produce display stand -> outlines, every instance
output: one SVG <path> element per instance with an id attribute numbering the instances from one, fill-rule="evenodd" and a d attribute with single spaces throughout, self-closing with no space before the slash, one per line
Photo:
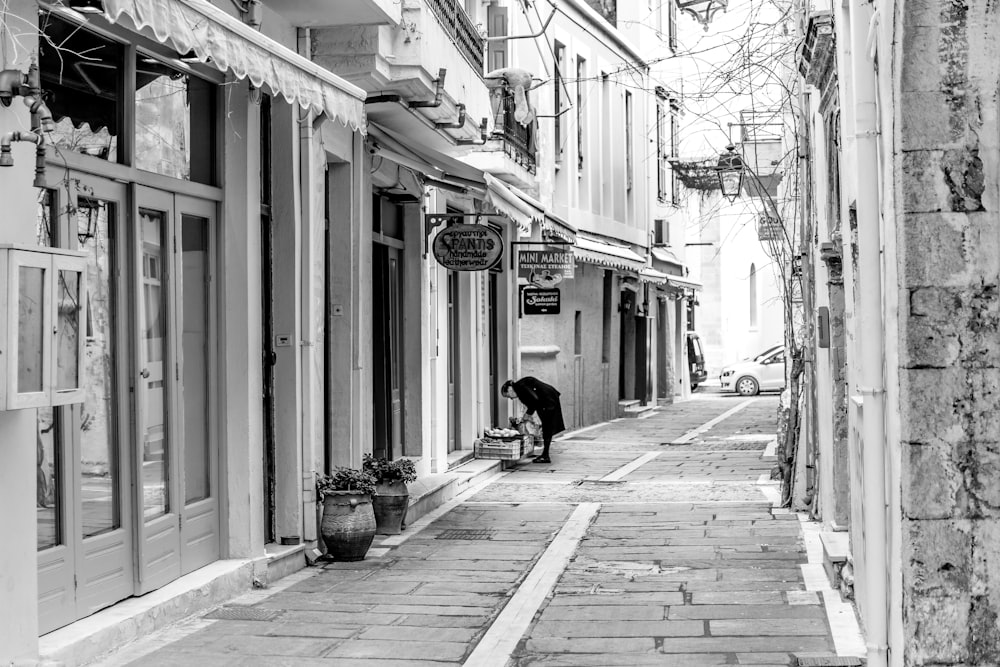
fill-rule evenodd
<path id="1" fill-rule="evenodd" d="M 484 437 L 475 441 L 474 448 L 476 458 L 508 460 L 515 461 L 521 459 L 532 451 L 534 447 L 534 437 L 530 435 L 520 435 L 508 437 Z"/>

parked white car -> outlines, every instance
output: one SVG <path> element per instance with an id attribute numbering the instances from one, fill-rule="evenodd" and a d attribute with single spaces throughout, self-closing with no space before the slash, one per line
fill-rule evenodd
<path id="1" fill-rule="evenodd" d="M 725 367 L 722 371 L 720 380 L 723 391 L 734 391 L 741 395 L 752 396 L 763 390 L 784 390 L 785 383 L 784 347 L 779 345 L 771 347 L 754 357 Z"/>

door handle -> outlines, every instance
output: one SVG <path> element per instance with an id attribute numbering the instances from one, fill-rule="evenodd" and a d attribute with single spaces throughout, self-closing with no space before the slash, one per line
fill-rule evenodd
<path id="1" fill-rule="evenodd" d="M 140 373 L 140 376 L 144 379 L 148 378 L 150 374 L 148 370 L 149 369 L 144 368 Z"/>

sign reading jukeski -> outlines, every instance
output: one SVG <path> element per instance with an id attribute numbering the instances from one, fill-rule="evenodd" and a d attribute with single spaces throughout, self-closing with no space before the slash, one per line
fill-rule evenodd
<path id="1" fill-rule="evenodd" d="M 499 261 L 503 253 L 503 240 L 499 233 L 490 226 L 460 223 L 449 226 L 439 232 L 433 242 L 433 253 L 437 261 L 447 269 L 459 271 L 480 271 L 489 269 Z"/>

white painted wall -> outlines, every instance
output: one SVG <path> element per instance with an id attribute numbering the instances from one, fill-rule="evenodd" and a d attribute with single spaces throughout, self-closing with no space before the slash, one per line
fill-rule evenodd
<path id="1" fill-rule="evenodd" d="M 36 656 L 38 627 L 37 616 L 36 515 L 36 409 L 0 412 L 0 506 L 0 534 L 6 537 L 0 541 L 0 665 Z M 0 197 L 4 203 L 4 213 L 0 218 L 0 243 L 35 244 L 35 231 L 37 190 L 33 187 L 34 145 L 16 142 L 12 148 L 15 167 L 3 169 L 0 179 Z M 18 38 L 5 40 L 1 45 L 5 67 L 26 71 L 32 54 L 37 47 L 37 37 L 31 32 L 37 25 L 37 6 L 32 0 L 13 0 L 5 8 L 5 18 L 17 26 Z M 0 133 L 30 129 L 30 114 L 19 98 L 9 107 L 0 108 Z"/>

